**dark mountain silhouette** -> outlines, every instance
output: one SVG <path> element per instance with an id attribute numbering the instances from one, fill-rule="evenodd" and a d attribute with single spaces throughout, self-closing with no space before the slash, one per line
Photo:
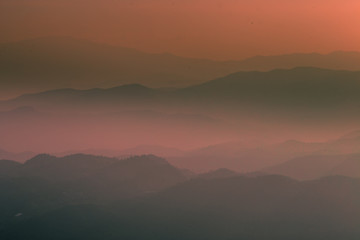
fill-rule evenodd
<path id="1" fill-rule="evenodd" d="M 30 159 L 23 164 L 11 161 L 5 160 L 0 161 L 1 169 L 0 176 L 7 177 L 12 177 L 33 178 L 42 179 L 48 182 L 57 183 L 69 183 L 74 187 L 91 192 L 94 196 L 101 195 L 110 199 L 109 195 L 114 195 L 111 199 L 117 199 L 116 195 L 127 197 L 151 192 L 155 192 L 184 181 L 188 178 L 183 171 L 172 166 L 165 159 L 150 155 L 135 156 L 121 160 L 114 158 L 99 156 L 81 154 L 77 154 L 61 157 L 57 157 L 46 154 L 40 154 Z"/>
<path id="2" fill-rule="evenodd" d="M 16 161 L 21 162 L 23 162 L 29 159 L 30 158 L 34 157 L 37 154 L 32 152 L 27 152 L 15 153 L 6 151 L 2 149 L 0 149 L 0 159 L 7 159 Z"/>
<path id="3" fill-rule="evenodd" d="M 359 180 L 349 178 L 337 177 L 325 178 L 313 181 L 299 182 L 280 176 L 264 176 L 255 178 L 240 177 L 216 179 L 194 179 L 159 193 L 143 198 L 125 201 L 106 207 L 102 207 L 90 205 L 72 206 L 50 212 L 38 217 L 12 224 L 0 232 L 1 239 L 23 239 L 29 236 L 38 239 L 104 239 L 180 239 L 257 239 L 293 239 L 297 240 L 304 239 L 314 240 L 323 239 L 339 239 L 356 240 L 360 235 L 358 225 L 360 221 L 359 190 L 360 184 Z"/>
<path id="4" fill-rule="evenodd" d="M 68 181 L 82 178 L 89 175 L 110 165 L 118 161 L 116 158 L 111 158 L 99 156 L 94 156 L 90 155 L 80 154 L 71 155 L 59 158 L 49 155 L 45 154 L 41 154 L 36 156 L 30 160 L 26 161 L 23 167 L 23 172 L 24 176 L 33 177 L 37 177 L 52 181 Z"/>
<path id="5" fill-rule="evenodd" d="M 9 176 L 0 178 L 0 189 L 1 193 L 0 198 L 0 233 L 6 225 L 29 218 L 36 215 L 40 215 L 59 208 L 76 203 L 83 203 L 82 198 L 76 195 L 67 195 L 68 188 L 62 185 L 56 184 L 43 179 L 30 177 L 22 177 L 21 174 L 15 176 Z"/>
<path id="6" fill-rule="evenodd" d="M 107 167 L 80 181 L 80 189 L 88 189 L 89 194 L 97 199 L 106 201 L 125 198 L 134 197 L 139 195 L 157 192 L 185 181 L 189 178 L 187 176 L 183 171 L 176 168 L 171 165 L 164 159 L 151 155 L 145 155 L 141 156 L 136 156 L 119 161 Z"/>
<path id="7" fill-rule="evenodd" d="M 190 178 L 189 173 L 174 167 L 161 158 L 151 155 L 137 156 L 122 160 L 111 158 L 81 154 L 71 155 L 60 158 L 46 154 L 40 154 L 22 164 L 7 160 L 0 160 L 0 189 L 1 193 L 0 202 L 0 210 L 3 214 L 0 218 L 0 232 L 4 225 L 29 218 L 67 205 L 88 204 L 106 204 L 116 202 L 120 200 L 143 196 L 150 195 L 183 182 Z"/>
<path id="8" fill-rule="evenodd" d="M 189 87 L 178 91 L 179 98 L 185 98 L 189 101 L 196 99 L 218 104 L 231 103 L 236 103 L 238 107 L 249 106 L 255 107 L 264 111 L 272 111 L 277 108 L 284 109 L 289 113 L 293 111 L 306 110 L 311 113 L 316 110 L 323 114 L 330 110 L 336 109 L 347 104 L 351 105 L 360 100 L 359 99 L 360 82 L 359 84 L 360 72 L 341 71 L 313 68 L 306 68 L 302 67 L 288 70 L 275 70 L 268 72 L 240 72 L 196 86 Z"/>
<path id="9" fill-rule="evenodd" d="M 20 175 L 21 163 L 9 160 L 0 160 L 0 178 L 15 177 Z"/>

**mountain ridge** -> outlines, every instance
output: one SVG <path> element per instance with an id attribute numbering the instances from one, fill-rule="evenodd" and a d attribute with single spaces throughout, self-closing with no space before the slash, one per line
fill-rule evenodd
<path id="1" fill-rule="evenodd" d="M 94 42 L 82 39 L 75 39 L 68 37 L 47 37 L 8 43 L 1 43 L 0 67 L 1 73 L 0 77 L 4 80 L 0 86 L 8 91 L 2 92 L 10 97 L 26 92 L 35 92 L 58 88 L 79 88 L 83 89 L 101 87 L 107 88 L 123 84 L 139 83 L 153 87 L 183 87 L 221 77 L 235 72 L 247 70 L 255 70 L 266 71 L 278 68 L 293 68 L 299 66 L 309 66 L 327 68 L 353 70 L 360 70 L 360 53 L 346 52 L 316 55 L 318 59 L 310 61 L 314 56 L 313 54 L 293 54 L 274 56 L 265 56 L 236 61 L 217 61 L 205 59 L 196 59 L 177 56 L 170 54 L 162 54 L 146 53 L 133 49 Z M 14 84 L 22 84 L 22 89 L 16 89 Z M 281 59 L 276 61 L 273 59 Z M 273 62 L 281 62 L 276 64 Z"/>

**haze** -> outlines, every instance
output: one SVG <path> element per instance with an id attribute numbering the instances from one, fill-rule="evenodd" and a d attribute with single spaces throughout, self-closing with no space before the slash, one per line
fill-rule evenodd
<path id="1" fill-rule="evenodd" d="M 143 240 L 147 239 L 166 240 L 360 240 L 360 0 L 0 0 L 0 240 L 26 239 L 37 240 Z"/>
<path id="2" fill-rule="evenodd" d="M 242 59 L 257 55 L 276 55 L 290 53 L 306 53 L 310 52 L 327 53 L 338 50 L 359 51 L 360 34 L 358 30 L 360 19 L 360 3 L 356 0 L 251 0 L 106 0 L 102 1 L 90 0 L 15 0 L 0 0 L 0 22 L 1 42 L 6 42 L 44 36 L 67 36 L 88 39 L 109 44 L 134 48 L 148 52 L 167 52 L 182 56 L 222 60 L 229 59 Z"/>

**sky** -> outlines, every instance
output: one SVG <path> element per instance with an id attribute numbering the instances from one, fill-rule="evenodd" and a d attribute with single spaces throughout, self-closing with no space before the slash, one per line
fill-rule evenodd
<path id="1" fill-rule="evenodd" d="M 352 51 L 360 51 L 360 0 L 355 0 L 0 0 L 0 42 L 6 42 L 45 36 L 70 36 L 134 48 L 148 52 L 168 52 L 182 56 L 201 58 L 209 58 L 218 60 L 241 59 L 257 55 L 274 55 L 298 52 L 313 52 L 326 53 L 339 50 Z"/>

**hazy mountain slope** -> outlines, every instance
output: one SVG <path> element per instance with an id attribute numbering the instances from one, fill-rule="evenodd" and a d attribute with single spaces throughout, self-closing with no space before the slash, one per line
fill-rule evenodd
<path id="1" fill-rule="evenodd" d="M 107 89 L 96 89 L 84 90 L 64 89 L 24 95 L 15 99 L 2 102 L 3 107 L 35 106 L 40 113 L 44 109 L 65 112 L 65 117 L 60 117 L 53 122 L 25 122 L 19 121 L 17 127 L 11 122 L 11 128 L 4 124 L 2 129 L 8 138 L 1 140 L 0 145 L 7 149 L 31 147 L 36 151 L 45 146 L 53 152 L 65 151 L 69 149 L 100 148 L 131 148 L 137 145 L 163 145 L 186 149 L 191 147 L 195 148 L 240 138 L 244 139 L 253 138 L 270 138 L 286 139 L 290 136 L 295 139 L 302 137 L 310 139 L 325 133 L 331 135 L 359 127 L 360 72 L 307 68 L 296 68 L 288 70 L 275 70 L 268 72 L 240 72 L 196 86 L 170 91 L 148 88 L 136 84 Z M 276 148 L 244 148 L 236 146 L 225 155 L 222 149 L 202 153 L 197 151 L 170 160 L 181 168 L 192 166 L 192 171 L 206 166 L 202 162 L 208 162 L 205 171 L 221 168 L 228 168 L 243 172 L 252 171 L 283 162 L 292 158 L 312 154 L 346 154 L 358 151 L 357 139 L 341 139 L 325 145 L 290 142 Z M 10 137 L 21 130 L 22 134 L 20 140 Z M 92 114 L 79 116 L 84 112 Z M 30 141 L 37 135 L 36 141 Z M 222 156 L 223 161 L 217 161 Z M 63 137 L 53 137 L 59 135 Z"/>
<path id="2" fill-rule="evenodd" d="M 112 153 L 105 151 L 97 151 L 101 155 L 122 157 L 131 155 L 148 154 L 167 156 L 173 152 L 177 155 L 176 150 L 153 147 L 144 147 L 132 149 L 136 146 L 152 146 L 156 145 L 171 146 L 175 145 L 179 148 L 186 146 L 197 147 L 203 144 L 211 144 L 234 134 L 226 120 L 216 118 L 201 114 L 141 109 L 123 109 L 116 104 L 113 109 L 109 110 L 99 107 L 97 111 L 91 109 L 91 103 L 88 110 L 83 110 L 80 105 L 79 111 L 72 111 L 67 108 L 60 110 L 56 108 L 51 108 L 50 101 L 42 100 L 48 106 L 47 111 L 39 111 L 40 114 L 25 111 L 13 117 L 12 111 L 6 111 L 0 118 L 0 131 L 3 136 L 0 140 L 1 148 L 19 152 L 27 151 L 57 153 L 66 152 L 70 153 L 83 152 L 92 154 L 91 149 L 107 149 L 116 150 Z M 1 156 L 6 159 L 15 159 L 4 152 Z M 67 106 L 79 106 L 70 101 Z M 197 133 L 189 139 L 188 135 Z M 130 148 L 124 152 L 121 150 Z M 95 150 L 94 154 L 98 155 Z"/>
<path id="3" fill-rule="evenodd" d="M 97 148 L 93 149 L 73 150 L 64 152 L 56 153 L 55 156 L 61 156 L 70 155 L 76 153 L 81 152 L 85 154 L 95 155 L 99 155 L 111 157 L 116 157 L 120 159 L 127 158 L 133 156 L 150 155 L 154 155 L 166 158 L 170 156 L 176 156 L 184 154 L 186 152 L 179 149 L 157 145 L 139 145 L 131 148 L 121 149 L 101 149 Z"/>
<path id="4" fill-rule="evenodd" d="M 334 168 L 329 171 L 329 174 L 336 175 L 348 176 L 351 177 L 360 178 L 360 155 L 353 155 L 355 156 L 350 156 L 344 161 L 340 164 L 336 166 L 334 166 Z"/>
<path id="5" fill-rule="evenodd" d="M 329 175 L 333 175 L 331 172 L 334 168 L 343 163 L 349 156 L 345 155 L 310 155 L 312 156 L 307 156 L 295 158 L 278 165 L 267 168 L 262 171 L 273 174 L 278 174 L 288 176 L 293 178 L 305 180 L 314 179 Z M 351 175 L 345 174 L 340 174 L 338 175 L 349 176 Z"/>
<path id="6" fill-rule="evenodd" d="M 222 169 L 219 169 L 212 171 L 201 174 L 198 175 L 197 178 L 206 179 L 217 179 L 235 177 L 240 175 L 240 174 L 236 172 L 225 168 L 220 168 Z"/>
<path id="7" fill-rule="evenodd" d="M 186 152 L 182 155 L 168 158 L 170 162 L 176 166 L 183 168 L 187 168 L 197 172 L 212 171 L 221 168 L 227 168 L 242 173 L 246 173 L 261 170 L 265 167 L 269 167 L 273 165 L 282 163 L 290 159 L 315 153 L 321 150 L 326 143 L 309 143 L 291 140 L 276 144 L 261 144 L 258 146 L 247 145 L 242 142 L 233 142 L 214 145 Z"/>
<path id="8" fill-rule="evenodd" d="M 333 140 L 321 142 L 305 142 L 293 140 L 286 141 L 276 144 L 264 144 L 257 146 L 245 145 L 241 142 L 233 142 L 214 145 L 185 152 L 181 155 L 177 156 L 171 156 L 168 158 L 171 163 L 178 167 L 190 169 L 197 172 L 201 172 L 213 170 L 220 168 L 228 168 L 243 173 L 255 171 L 262 171 L 274 174 L 279 174 L 289 176 L 298 179 L 312 179 L 333 174 L 330 172 L 333 168 L 347 159 L 358 156 L 360 145 L 359 137 L 354 131 L 351 136 L 337 138 Z M 355 174 L 343 174 L 347 176 L 351 177 Z"/>
<path id="9" fill-rule="evenodd" d="M 135 147 L 126 149 L 119 151 L 117 156 L 121 157 L 122 156 L 128 156 L 150 154 L 162 157 L 169 157 L 182 155 L 186 152 L 179 149 L 167 147 L 156 145 L 140 145 Z"/>
<path id="10" fill-rule="evenodd" d="M 111 87 L 123 84 L 138 83 L 154 87 L 163 87 L 186 86 L 207 81 L 216 78 L 238 71 L 250 71 L 257 70 L 266 71 L 278 68 L 292 68 L 301 66 L 351 70 L 360 70 L 360 54 L 355 52 L 336 52 L 324 55 L 314 53 L 310 54 L 294 54 L 275 56 L 259 56 L 241 61 L 231 61 L 221 62 L 202 59 L 195 59 L 179 57 L 169 54 L 154 54 L 144 53 L 136 50 L 65 37 L 47 37 L 0 44 L 0 59 L 1 85 L 3 97 L 18 95 L 22 93 L 59 88 L 80 88 Z"/>
<path id="11" fill-rule="evenodd" d="M 76 88 L 109 87 L 132 83 L 139 83 L 155 87 L 169 87 L 190 85 L 195 82 L 201 82 L 228 74 L 237 70 L 235 64 L 196 59 L 191 59 L 179 57 L 168 54 L 152 54 L 140 52 L 135 50 L 82 40 L 63 37 L 48 37 L 1 44 L 0 67 L 2 82 L 2 87 L 11 89 L 15 86 L 22 85 L 17 91 L 36 91 L 40 90 L 71 87 Z"/>
<path id="12" fill-rule="evenodd" d="M 312 154 L 306 154 L 302 157 L 297 157 L 283 163 L 264 169 L 265 172 L 284 175 L 299 179 L 315 179 L 324 176 L 335 175 L 339 175 L 351 177 L 360 177 L 360 167 L 359 162 L 360 157 L 359 153 L 360 149 L 360 141 L 359 130 L 354 130 L 336 139 L 322 143 L 312 144 L 314 147 Z M 300 146 L 306 144 L 298 142 Z"/>
<path id="13" fill-rule="evenodd" d="M 283 55 L 271 56 L 257 56 L 241 61 L 240 66 L 240 70 L 259 70 L 266 71 L 279 68 L 292 68 L 301 66 L 304 67 L 312 67 L 333 69 L 346 70 L 360 70 L 360 53 L 356 52 L 350 52 L 338 51 L 327 54 L 311 53 L 300 53 Z"/>
<path id="14" fill-rule="evenodd" d="M 233 108 L 234 103 L 241 111 L 251 107 L 263 111 L 268 114 L 277 109 L 293 114 L 299 111 L 309 114 L 325 114 L 330 111 L 338 111 L 347 106 L 343 111 L 354 106 L 359 101 L 360 81 L 360 72 L 332 70 L 313 68 L 296 68 L 288 70 L 275 70 L 267 72 L 239 72 L 198 85 L 173 91 L 157 90 L 135 84 L 106 89 L 95 89 L 85 90 L 63 89 L 25 95 L 7 102 L 2 102 L 3 106 L 20 106 L 36 104 L 46 106 L 54 106 L 74 104 L 83 108 L 90 105 L 96 106 L 100 104 L 111 106 L 117 105 L 121 106 L 125 104 L 129 106 L 136 104 L 148 107 L 157 107 L 161 106 L 171 108 L 186 106 L 187 109 L 198 106 L 205 107 L 218 107 Z"/>
<path id="15" fill-rule="evenodd" d="M 218 101 L 235 102 L 238 104 L 248 103 L 259 107 L 271 106 L 283 107 L 289 110 L 292 108 L 311 108 L 316 109 L 323 108 L 328 111 L 331 108 L 338 107 L 345 103 L 350 103 L 359 100 L 358 94 L 360 90 L 360 72 L 330 70 L 326 69 L 310 68 L 301 67 L 288 70 L 275 70 L 267 72 L 239 72 L 199 85 L 179 90 L 179 96 L 191 98 L 210 99 L 215 102 Z"/>
<path id="16" fill-rule="evenodd" d="M 116 107 L 123 106 L 129 108 L 137 104 L 135 103 L 143 104 L 149 101 L 154 101 L 155 97 L 163 91 L 149 88 L 138 84 L 131 84 L 105 89 L 96 88 L 87 90 L 69 89 L 71 88 L 53 90 L 31 94 L 25 94 L 6 102 L 1 102 L 6 106 L 10 106 L 14 107 L 21 106 L 30 106 L 42 109 L 47 108 L 48 110 L 50 105 L 55 110 L 58 108 L 62 109 L 66 108 L 69 110 L 74 107 L 78 110 L 85 109 L 90 105 L 94 107 L 108 108 L 116 106 Z"/>
<path id="17" fill-rule="evenodd" d="M 349 135 L 339 138 L 333 141 L 330 141 L 329 145 L 326 150 L 328 150 L 328 152 L 349 153 L 353 153 L 351 152 L 358 153 L 360 152 L 360 136 L 354 133 L 358 132 L 356 131 L 349 134 L 354 134 L 353 136 L 349 136 Z"/>

